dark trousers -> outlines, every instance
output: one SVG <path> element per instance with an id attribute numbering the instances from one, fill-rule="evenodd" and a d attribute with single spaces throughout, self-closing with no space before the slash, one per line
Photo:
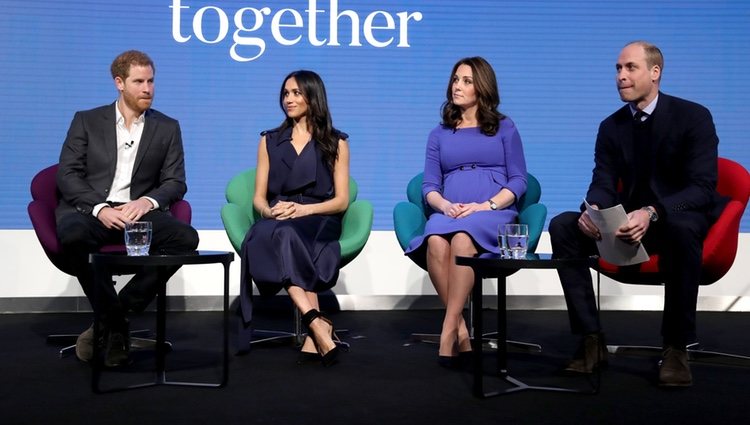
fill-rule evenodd
<path id="1" fill-rule="evenodd" d="M 706 214 L 689 211 L 670 214 L 651 224 L 642 242 L 650 255 L 659 254 L 659 267 L 665 287 L 664 306 L 661 332 L 665 345 L 681 347 L 696 340 L 696 309 L 701 270 L 702 246 L 710 224 Z M 564 291 L 572 333 L 587 334 L 601 331 L 590 270 L 585 267 L 570 267 L 557 270 Z M 595 241 L 585 236 L 579 229 L 577 223 L 580 212 L 564 212 L 551 220 L 549 228 L 554 258 L 582 257 L 597 253 Z"/>
<path id="2" fill-rule="evenodd" d="M 116 326 L 123 322 L 127 311 L 143 311 L 154 298 L 160 285 L 166 283 L 179 267 L 136 270 L 132 279 L 123 287 L 118 295 L 112 282 L 96 282 L 88 258 L 89 254 L 97 252 L 104 245 L 124 243 L 123 230 L 107 229 L 95 216 L 76 213 L 72 213 L 59 218 L 57 225 L 57 233 L 60 240 L 65 261 L 76 276 L 100 321 L 107 325 Z M 199 238 L 196 230 L 189 225 L 177 220 L 167 212 L 156 210 L 147 213 L 139 221 L 152 221 L 152 242 L 150 248 L 150 253 L 173 254 L 193 251 L 198 247 Z"/>

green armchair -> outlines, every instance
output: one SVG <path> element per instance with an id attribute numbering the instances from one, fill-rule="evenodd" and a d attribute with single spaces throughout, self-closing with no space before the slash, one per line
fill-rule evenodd
<path id="1" fill-rule="evenodd" d="M 250 168 L 234 176 L 227 185 L 225 192 L 227 203 L 222 207 L 221 216 L 226 233 L 235 251 L 239 254 L 246 234 L 255 222 L 259 220 L 260 216 L 253 206 L 253 200 L 255 184 L 255 168 Z M 349 206 L 343 217 L 342 228 L 342 233 L 339 241 L 341 249 L 341 267 L 349 263 L 362 251 L 369 237 L 373 221 L 373 208 L 370 202 L 365 200 L 357 200 L 358 186 L 354 180 L 350 177 L 349 192 Z M 243 328 L 239 333 L 238 349 L 242 352 L 248 350 L 250 344 L 259 343 L 273 340 L 280 341 L 289 340 L 298 345 L 302 343 L 303 335 L 299 310 L 294 309 L 294 320 L 292 332 L 282 331 L 252 330 L 248 335 L 247 323 L 241 323 Z M 252 291 L 246 286 L 246 282 L 242 282 L 241 291 Z"/>

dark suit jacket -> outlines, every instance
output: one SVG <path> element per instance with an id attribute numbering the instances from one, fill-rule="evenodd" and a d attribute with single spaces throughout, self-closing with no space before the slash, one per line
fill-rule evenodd
<path id="1" fill-rule="evenodd" d="M 652 172 L 649 185 L 657 200 L 656 207 L 660 214 L 668 216 L 672 212 L 688 210 L 704 212 L 714 219 L 724 204 L 723 199 L 716 193 L 718 149 L 718 139 L 710 112 L 703 106 L 686 100 L 659 93 L 657 105 L 651 117 L 652 123 L 651 141 L 653 154 L 650 159 Z M 633 191 L 637 176 L 646 170 L 637 169 L 633 139 L 634 120 L 627 104 L 600 123 L 595 150 L 595 164 L 592 180 L 587 195 L 588 202 L 606 208 L 622 203 L 628 212 L 644 206 L 633 204 Z"/>
<path id="2" fill-rule="evenodd" d="M 60 157 L 57 184 L 62 195 L 56 213 L 58 220 L 63 214 L 77 212 L 90 215 L 95 205 L 105 202 L 114 178 L 117 159 L 117 147 L 115 103 L 90 110 L 77 112 L 72 121 Z M 183 197 L 187 189 L 185 181 L 184 158 L 180 127 L 177 121 L 155 110 L 149 109 L 145 114 L 145 122 L 133 169 L 131 185 L 131 200 L 146 196 L 156 199 L 161 210 L 168 210 L 170 205 Z"/>

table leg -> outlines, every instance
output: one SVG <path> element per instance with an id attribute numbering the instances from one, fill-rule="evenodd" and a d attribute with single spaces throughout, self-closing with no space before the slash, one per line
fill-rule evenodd
<path id="1" fill-rule="evenodd" d="M 474 307 L 472 311 L 475 336 L 472 340 L 473 358 L 473 376 L 474 374 L 473 392 L 476 397 L 484 397 L 483 382 L 483 339 L 482 341 L 483 330 L 482 309 L 483 311 L 482 278 L 475 270 L 474 286 L 473 284 L 472 293 Z"/>
<path id="2" fill-rule="evenodd" d="M 160 285 L 157 293 L 156 336 L 156 345 L 155 349 L 156 359 L 156 369 L 155 384 L 162 384 L 166 382 L 165 363 L 166 363 L 165 354 L 166 310 L 166 282 L 165 282 Z"/>

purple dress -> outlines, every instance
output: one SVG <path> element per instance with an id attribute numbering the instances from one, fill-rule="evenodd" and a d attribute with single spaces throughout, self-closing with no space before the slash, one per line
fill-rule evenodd
<path id="1" fill-rule="evenodd" d="M 512 120 L 507 117 L 500 121 L 500 127 L 495 136 L 484 136 L 478 127 L 453 130 L 441 125 L 432 130 L 428 139 L 422 190 L 423 198 L 428 192 L 437 191 L 446 199 L 454 203 L 486 202 L 503 188 L 510 190 L 518 199 L 525 193 L 527 185 L 526 167 L 520 135 Z M 497 238 L 498 225 L 515 222 L 518 212 L 515 204 L 505 209 L 493 211 L 480 211 L 463 218 L 451 218 L 441 213 L 430 210 L 424 233 L 411 240 L 405 252 L 419 264 L 425 264 L 426 238 L 431 235 L 447 235 L 463 231 L 471 237 L 480 250 L 499 253 Z"/>

